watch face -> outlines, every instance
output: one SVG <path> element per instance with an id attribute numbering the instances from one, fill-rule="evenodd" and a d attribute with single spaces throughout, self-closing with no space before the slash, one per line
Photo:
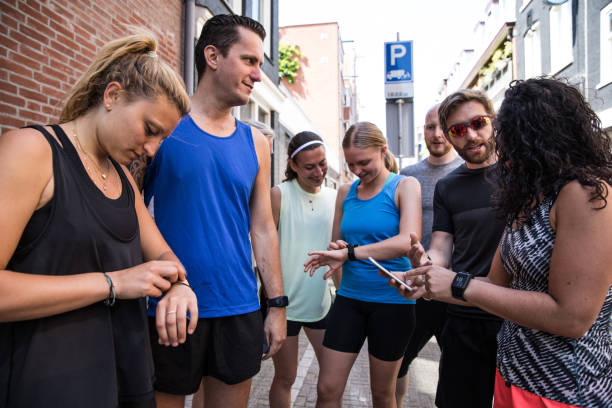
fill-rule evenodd
<path id="1" fill-rule="evenodd" d="M 467 284 L 469 280 L 469 276 L 465 274 L 461 273 L 458 273 L 456 279 L 456 286 L 461 287 L 465 287 Z"/>

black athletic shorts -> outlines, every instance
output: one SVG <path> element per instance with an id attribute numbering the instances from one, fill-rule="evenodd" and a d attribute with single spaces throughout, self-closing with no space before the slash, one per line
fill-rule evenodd
<path id="1" fill-rule="evenodd" d="M 410 365 L 424 346 L 430 340 L 432 336 L 435 336 L 439 346 L 441 340 L 440 336 L 446 319 L 446 303 L 435 301 L 427 301 L 419 298 L 416 302 L 416 322 L 415 329 L 409 342 L 400 367 L 398 379 L 406 375 Z"/>
<path id="2" fill-rule="evenodd" d="M 155 391 L 178 395 L 186 395 L 196 393 L 204 376 L 211 376 L 230 385 L 236 384 L 251 378 L 259 372 L 263 350 L 264 329 L 261 313 L 257 311 L 240 315 L 212 318 L 200 318 L 195 333 L 187 336 L 186 342 L 176 347 L 160 345 L 154 318 L 150 318 L 149 326 L 156 378 L 154 385 Z"/>
<path id="3" fill-rule="evenodd" d="M 299 333 L 302 327 L 306 327 L 315 330 L 326 330 L 329 312 L 324 318 L 318 321 L 312 322 L 304 322 L 289 320 L 287 320 L 287 337 L 293 336 L 297 336 Z"/>
<path id="4" fill-rule="evenodd" d="M 414 328 L 415 320 L 414 304 L 392 304 L 368 302 L 347 298 L 337 294 L 329 314 L 328 327 L 324 336 L 323 345 L 333 350 L 358 354 L 366 338 L 368 339 L 368 351 L 373 357 L 385 361 L 395 361 L 402 358 Z"/>
<path id="5" fill-rule="evenodd" d="M 439 370 L 439 379 L 435 402 L 437 407 L 442 408 L 466 407 L 475 408 L 491 408 L 494 387 L 496 364 L 497 334 L 501 326 L 500 320 L 466 318 L 448 314 L 441 336 L 441 354 Z"/>

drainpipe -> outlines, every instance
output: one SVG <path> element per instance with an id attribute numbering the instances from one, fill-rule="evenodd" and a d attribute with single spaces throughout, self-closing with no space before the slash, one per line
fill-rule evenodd
<path id="1" fill-rule="evenodd" d="M 588 18 L 587 20 L 588 14 L 588 0 L 585 0 L 584 5 L 584 50 L 585 72 L 585 77 L 584 97 L 588 102 L 589 90 L 589 84 L 588 79 L 589 73 L 588 68 L 589 70 L 588 59 Z"/>
<path id="2" fill-rule="evenodd" d="M 184 3 L 184 50 L 183 54 L 184 58 L 183 77 L 188 94 L 192 96 L 194 89 L 194 53 L 195 23 L 195 0 L 185 0 Z"/>

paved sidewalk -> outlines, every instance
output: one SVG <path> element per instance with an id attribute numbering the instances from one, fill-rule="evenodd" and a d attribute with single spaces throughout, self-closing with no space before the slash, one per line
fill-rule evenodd
<path id="1" fill-rule="evenodd" d="M 423 408 L 434 407 L 434 403 L 439 355 L 439 350 L 434 338 L 424 348 L 411 366 L 409 373 L 409 390 L 404 401 L 404 408 Z M 293 408 L 314 407 L 316 399 L 316 385 L 319 368 L 314 353 L 302 331 L 299 340 L 299 364 L 297 378 L 292 391 Z M 367 355 L 367 345 L 364 345 L 351 371 L 345 392 L 343 407 L 371 407 L 372 403 L 369 385 L 369 367 Z M 271 361 L 265 361 L 262 366 L 262 370 L 253 380 L 248 408 L 261 408 L 268 407 L 268 394 L 273 375 L 273 366 Z"/>

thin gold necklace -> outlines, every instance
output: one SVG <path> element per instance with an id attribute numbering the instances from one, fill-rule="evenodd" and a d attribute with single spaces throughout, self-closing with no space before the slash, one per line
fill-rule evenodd
<path id="1" fill-rule="evenodd" d="M 106 191 L 107 189 L 107 173 L 109 172 L 108 161 L 108 156 L 105 161 L 107 164 L 107 169 L 105 173 L 100 166 L 84 149 L 77 135 L 76 126 L 76 121 L 73 125 L 73 136 L 79 149 L 83 154 L 86 162 L 89 162 L 94 165 L 94 166 L 99 173 L 101 179 L 103 183 L 103 190 Z M 86 165 L 87 170 L 91 171 L 89 167 Z"/>

